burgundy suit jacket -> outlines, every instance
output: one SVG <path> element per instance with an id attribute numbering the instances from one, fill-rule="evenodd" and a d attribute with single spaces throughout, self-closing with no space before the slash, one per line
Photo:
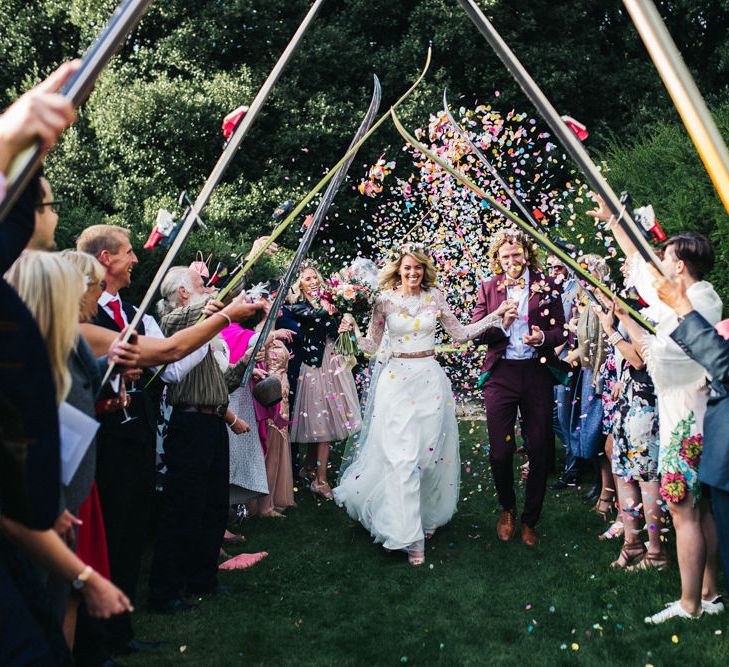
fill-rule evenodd
<path id="1" fill-rule="evenodd" d="M 561 288 L 554 280 L 541 273 L 530 271 L 528 309 L 528 322 L 530 327 L 534 325 L 539 326 L 545 337 L 543 345 L 535 349 L 538 356 L 546 356 L 548 364 L 558 366 L 559 362 L 553 349 L 565 342 L 565 322 L 561 296 Z M 472 322 L 477 322 L 496 309 L 507 297 L 507 291 L 504 285 L 504 275 L 498 275 L 487 281 L 482 281 L 479 290 L 477 304 L 472 317 Z M 477 343 L 489 345 L 481 372 L 492 372 L 508 346 L 508 338 L 499 327 L 491 327 L 483 333 Z"/>

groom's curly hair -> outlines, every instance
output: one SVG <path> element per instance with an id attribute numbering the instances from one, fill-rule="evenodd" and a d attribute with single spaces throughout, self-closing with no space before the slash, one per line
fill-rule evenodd
<path id="1" fill-rule="evenodd" d="M 521 230 L 513 228 L 507 228 L 499 231 L 493 235 L 487 254 L 489 265 L 488 267 L 492 274 L 502 274 L 503 270 L 498 256 L 499 250 L 505 243 L 519 244 L 527 254 L 528 267 L 531 272 L 541 272 L 542 270 L 538 254 L 538 247 L 534 244 L 529 236 Z"/>

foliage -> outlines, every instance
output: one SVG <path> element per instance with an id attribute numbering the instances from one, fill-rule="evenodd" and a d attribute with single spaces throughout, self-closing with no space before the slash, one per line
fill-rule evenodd
<path id="1" fill-rule="evenodd" d="M 183 188 L 195 195 L 219 156 L 222 140 L 218 127 L 224 113 L 252 99 L 309 6 L 309 0 L 233 0 L 223 1 L 168 0 L 155 4 L 99 82 L 73 130 L 67 133 L 49 158 L 46 169 L 57 192 L 72 203 L 61 222 L 60 238 L 67 244 L 88 221 L 108 220 L 129 226 L 138 248 L 147 237 L 159 205 L 171 206 Z M 529 111 L 529 104 L 455 0 L 346 0 L 326 3 L 245 142 L 221 188 L 205 212 L 210 231 L 195 231 L 180 260 L 188 261 L 198 248 L 235 255 L 269 227 L 267 219 L 284 199 L 298 200 L 343 152 L 369 101 L 372 72 L 379 74 L 384 90 L 383 110 L 397 97 L 422 65 L 428 40 L 433 42 L 434 60 L 428 77 L 401 113 L 408 126 L 423 126 L 428 113 L 439 108 L 442 89 L 447 86 L 454 104 L 461 94 L 468 107 L 499 90 L 504 105 Z M 596 155 L 638 135 L 648 121 L 676 122 L 676 114 L 621 4 L 610 0 L 587 0 L 577 5 L 536 0 L 493 0 L 481 3 L 501 33 L 559 109 L 585 122 L 591 131 L 590 148 Z M 81 53 L 93 40 L 116 4 L 116 0 L 0 0 L 0 23 L 4 31 L 0 51 L 0 104 L 7 102 L 62 61 Z M 710 104 L 725 103 L 729 68 L 729 0 L 674 0 L 658 3 L 671 31 Z M 362 215 L 362 200 L 345 184 L 330 213 L 346 224 L 332 226 L 330 239 L 343 246 L 351 241 L 351 230 Z M 398 151 L 402 142 L 391 127 L 384 127 L 360 152 L 352 172 L 384 153 Z M 161 257 L 159 252 L 143 252 L 134 290 L 138 293 Z M 297 243 L 293 228 L 282 239 L 291 248 Z"/>

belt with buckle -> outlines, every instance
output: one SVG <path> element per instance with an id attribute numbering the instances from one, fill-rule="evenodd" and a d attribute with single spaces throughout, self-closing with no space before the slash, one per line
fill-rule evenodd
<path id="1" fill-rule="evenodd" d="M 215 415 L 220 417 L 224 417 L 227 411 L 227 405 L 220 404 L 215 406 L 193 405 L 182 404 L 178 406 L 181 410 L 185 412 L 205 414 Z"/>
<path id="2" fill-rule="evenodd" d="M 409 353 L 393 353 L 393 357 L 398 358 L 404 358 L 409 359 L 430 357 L 435 355 L 435 350 L 427 350 L 425 351 Z"/>

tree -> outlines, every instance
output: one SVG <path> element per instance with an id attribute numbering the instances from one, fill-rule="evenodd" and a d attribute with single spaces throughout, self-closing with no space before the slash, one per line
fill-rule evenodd
<path id="1" fill-rule="evenodd" d="M 310 5 L 310 0 L 275 2 L 268 0 L 169 0 L 154 4 L 99 82 L 73 130 L 68 132 L 48 160 L 47 171 L 58 193 L 69 200 L 58 235 L 65 245 L 90 221 L 108 220 L 129 226 L 137 244 L 146 239 L 160 205 L 172 206 L 181 189 L 196 194 L 220 152 L 219 124 L 224 114 L 252 99 Z M 285 199 L 297 201 L 342 154 L 369 101 L 373 71 L 383 83 L 383 110 L 398 97 L 421 67 L 429 39 L 433 41 L 434 61 L 427 78 L 401 112 L 409 127 L 424 126 L 429 112 L 437 110 L 445 85 L 454 99 L 463 94 L 465 104 L 492 100 L 495 89 L 500 91 L 499 104 L 529 112 L 532 108 L 455 0 L 344 0 L 326 3 L 252 130 L 221 188 L 205 211 L 211 231 L 196 231 L 180 259 L 188 262 L 198 247 L 233 254 L 269 228 L 270 213 Z M 494 0 L 480 5 L 559 110 L 585 122 L 590 130 L 589 149 L 598 156 L 639 135 L 648 122 L 665 121 L 675 125 L 677 116 L 620 2 L 588 0 L 578 5 L 537 0 Z M 5 31 L 0 50 L 0 96 L 6 103 L 62 61 L 77 55 L 90 44 L 116 5 L 116 0 L 40 0 L 34 3 L 0 0 L 0 22 Z M 708 100 L 715 105 L 726 100 L 729 63 L 729 0 L 660 2 L 660 9 Z M 361 199 L 344 185 L 331 211 L 346 224 L 330 228 L 335 242 L 346 243 L 363 212 Z M 361 151 L 351 170 L 354 178 L 382 153 L 399 151 L 401 140 L 392 127 L 384 126 Z M 160 253 L 144 253 L 140 268 L 144 276 L 155 268 Z M 296 235 L 292 229 L 283 240 L 293 246 Z"/>

